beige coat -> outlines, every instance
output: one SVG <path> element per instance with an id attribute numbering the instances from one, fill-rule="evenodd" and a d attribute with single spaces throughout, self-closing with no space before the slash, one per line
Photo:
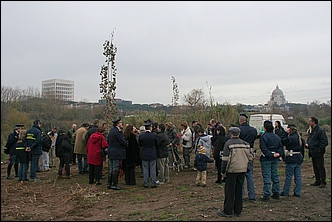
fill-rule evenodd
<path id="1" fill-rule="evenodd" d="M 85 137 L 85 136 L 87 132 L 87 128 L 82 126 L 76 131 L 75 132 L 72 136 L 75 141 L 74 149 L 74 153 L 77 154 L 87 154 L 86 150 Z"/>

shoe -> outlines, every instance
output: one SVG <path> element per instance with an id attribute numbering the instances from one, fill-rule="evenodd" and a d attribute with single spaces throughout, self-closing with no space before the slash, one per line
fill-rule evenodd
<path id="1" fill-rule="evenodd" d="M 196 183 L 196 186 L 200 186 L 200 184 L 198 183 Z"/>
<path id="2" fill-rule="evenodd" d="M 151 188 L 157 188 L 157 186 L 151 186 Z"/>
<path id="3" fill-rule="evenodd" d="M 163 182 L 162 182 L 158 180 L 157 179 L 156 184 L 161 185 L 165 183 Z"/>
<path id="4" fill-rule="evenodd" d="M 102 185 L 102 183 L 98 182 L 96 182 L 96 185 Z"/>
<path id="5" fill-rule="evenodd" d="M 326 188 L 326 184 L 322 184 L 324 183 L 321 184 L 317 187 L 322 188 Z"/>
<path id="6" fill-rule="evenodd" d="M 116 190 L 122 190 L 122 188 L 121 188 L 117 185 L 113 185 L 112 187 L 111 185 L 111 189 Z"/>
<path id="7" fill-rule="evenodd" d="M 294 193 L 293 196 L 298 197 L 299 197 L 301 196 Z"/>
<path id="8" fill-rule="evenodd" d="M 249 199 L 249 202 L 255 202 L 256 200 L 256 198 L 251 198 L 253 199 Z"/>
<path id="9" fill-rule="evenodd" d="M 316 182 L 311 184 L 309 185 L 311 186 L 319 186 L 321 184 Z"/>
<path id="10" fill-rule="evenodd" d="M 202 187 L 208 187 L 208 185 L 206 184 L 202 184 Z"/>
<path id="11" fill-rule="evenodd" d="M 221 211 L 220 207 L 217 212 L 217 215 L 221 217 L 225 217 L 230 218 L 232 217 L 232 215 L 228 215 L 226 214 L 222 211 Z"/>
<path id="12" fill-rule="evenodd" d="M 269 201 L 269 197 L 265 196 L 260 197 L 260 200 L 263 201 L 268 202 Z"/>
<path id="13" fill-rule="evenodd" d="M 15 175 L 15 178 L 19 177 L 17 176 L 19 175 Z"/>
<path id="14" fill-rule="evenodd" d="M 242 215 L 240 214 L 236 214 L 235 212 L 235 216 L 240 217 Z"/>
<path id="15" fill-rule="evenodd" d="M 13 179 L 13 177 L 9 176 L 5 177 L 8 179 Z"/>
<path id="16" fill-rule="evenodd" d="M 83 174 L 88 174 L 90 172 L 88 171 L 83 171 Z"/>
<path id="17" fill-rule="evenodd" d="M 84 172 L 82 171 L 80 171 L 79 174 L 84 174 Z"/>
<path id="18" fill-rule="evenodd" d="M 36 172 L 43 172 L 40 170 L 36 170 Z"/>
<path id="19" fill-rule="evenodd" d="M 197 171 L 197 168 L 195 167 L 192 169 L 195 171 Z"/>
<path id="20" fill-rule="evenodd" d="M 188 169 L 190 167 L 188 165 L 184 165 L 184 169 Z"/>
<path id="21" fill-rule="evenodd" d="M 22 181 L 29 181 L 29 179 L 25 178 L 27 179 L 22 179 Z"/>
<path id="22" fill-rule="evenodd" d="M 101 179 L 105 179 L 105 175 L 103 175 L 99 178 Z"/>
<path id="23" fill-rule="evenodd" d="M 215 183 L 219 184 L 223 183 L 219 180 L 215 181 Z"/>
<path id="24" fill-rule="evenodd" d="M 145 188 L 150 188 L 148 186 L 144 185 L 142 186 Z"/>
<path id="25" fill-rule="evenodd" d="M 287 195 L 282 192 L 278 195 L 283 196 L 290 196 L 288 195 Z"/>
<path id="26" fill-rule="evenodd" d="M 64 179 L 70 179 L 70 176 L 63 176 Z"/>
<path id="27" fill-rule="evenodd" d="M 279 199 L 280 198 L 278 193 L 276 193 L 271 196 L 273 199 Z"/>
<path id="28" fill-rule="evenodd" d="M 29 181 L 31 182 L 35 182 L 40 181 L 40 178 L 35 178 L 31 179 L 30 177 Z"/>

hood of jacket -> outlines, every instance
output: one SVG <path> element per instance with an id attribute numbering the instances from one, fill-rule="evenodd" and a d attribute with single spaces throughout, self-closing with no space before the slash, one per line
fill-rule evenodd
<path id="1" fill-rule="evenodd" d="M 91 140 L 92 144 L 95 144 L 100 143 L 102 138 L 100 138 L 104 136 L 103 135 L 101 132 L 97 132 L 93 133 L 90 137 L 89 140 Z"/>

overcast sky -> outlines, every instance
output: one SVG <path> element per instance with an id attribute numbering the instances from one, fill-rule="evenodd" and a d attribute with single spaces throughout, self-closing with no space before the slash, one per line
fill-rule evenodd
<path id="1" fill-rule="evenodd" d="M 64 79 L 74 81 L 75 91 L 75 101 L 97 102 L 102 96 L 99 91 L 100 75 L 101 66 L 105 64 L 103 53 L 104 40 L 109 40 L 114 30 L 114 42 L 118 49 L 116 57 L 117 77 L 116 97 L 136 103 L 153 103 L 172 104 L 172 76 L 175 77 L 181 99 L 194 89 L 202 89 L 209 102 L 209 92 L 217 103 L 265 104 L 269 100 L 273 90 L 278 86 L 283 92 L 287 101 L 294 103 L 326 102 L 331 100 L 331 1 L 245 2 L 241 1 L 193 2 L 164 1 L 150 2 L 124 1 L 80 2 L 76 1 L 40 2 L 1 1 L 1 85 L 14 88 L 18 87 L 23 90 L 32 87 L 41 90 L 42 81 L 50 79 Z"/>

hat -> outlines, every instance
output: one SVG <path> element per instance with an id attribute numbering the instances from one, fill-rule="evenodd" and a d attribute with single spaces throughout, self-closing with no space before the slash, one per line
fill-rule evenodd
<path id="1" fill-rule="evenodd" d="M 230 129 L 229 127 L 229 132 L 234 136 L 238 136 L 239 135 L 241 131 L 239 127 L 231 127 Z"/>
<path id="2" fill-rule="evenodd" d="M 21 127 L 24 127 L 24 124 L 16 124 L 15 127 L 15 129 L 17 129 Z"/>
<path id="3" fill-rule="evenodd" d="M 201 154 L 206 154 L 206 148 L 204 146 L 200 145 L 199 144 L 198 153 Z"/>
<path id="4" fill-rule="evenodd" d="M 100 121 L 98 119 L 94 119 L 93 122 L 94 125 L 97 125 Z"/>
<path id="5" fill-rule="evenodd" d="M 290 124 L 286 127 L 289 128 L 296 128 L 296 125 L 294 124 Z"/>
<path id="6" fill-rule="evenodd" d="M 152 122 L 148 121 L 146 122 L 145 122 L 144 126 L 147 127 L 151 126 L 152 124 Z"/>
<path id="7" fill-rule="evenodd" d="M 247 118 L 248 120 L 248 116 L 246 114 L 243 113 L 239 115 L 242 116 L 243 116 Z"/>
<path id="8" fill-rule="evenodd" d="M 233 123 L 231 123 L 227 126 L 231 127 L 235 127 L 237 126 Z"/>
<path id="9" fill-rule="evenodd" d="M 121 117 L 118 118 L 114 120 L 111 121 L 115 124 L 117 124 L 121 119 Z"/>
<path id="10" fill-rule="evenodd" d="M 146 120 L 144 120 L 144 123 L 151 122 L 152 123 L 152 121 L 150 119 L 150 118 Z"/>

